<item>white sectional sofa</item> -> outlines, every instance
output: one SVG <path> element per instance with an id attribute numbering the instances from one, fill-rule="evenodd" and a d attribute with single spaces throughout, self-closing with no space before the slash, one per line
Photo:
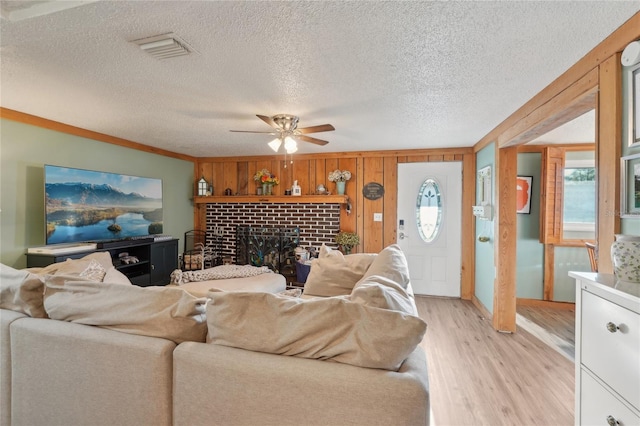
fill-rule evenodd
<path id="1" fill-rule="evenodd" d="M 178 308 L 166 310 L 167 317 L 155 317 L 151 326 L 137 320 L 141 302 L 135 300 L 138 293 L 158 306 L 166 302 L 167 294 L 186 292 L 179 288 L 160 288 L 153 295 L 144 288 L 113 289 L 105 280 L 95 295 L 96 284 L 77 281 L 64 274 L 45 282 L 50 296 L 44 298 L 44 307 L 51 318 L 34 318 L 16 308 L 17 291 L 8 287 L 7 269 L 3 264 L 0 342 L 0 424 L 5 425 L 251 425 L 426 425 L 429 421 L 429 392 L 425 352 L 417 345 L 425 331 L 416 316 L 397 312 L 400 328 L 409 323 L 403 344 L 376 349 L 382 335 L 360 345 L 371 331 L 366 324 L 379 314 L 397 315 L 376 305 L 414 304 L 409 284 L 405 292 L 379 292 L 379 275 L 354 274 L 360 284 L 342 283 L 351 293 L 324 296 L 329 304 L 311 293 L 339 293 L 331 279 L 314 281 L 312 269 L 307 293 L 301 299 L 260 292 L 212 292 L 207 299 L 179 296 Z M 108 325 L 102 315 L 96 321 L 87 314 L 98 299 L 121 298 L 120 289 L 133 300 L 117 314 L 120 320 Z M 327 321 L 328 337 L 307 338 L 304 327 L 318 327 L 318 321 Z M 335 253 L 318 260 L 317 275 L 329 276 L 322 263 L 336 265 Z M 345 309 L 348 316 L 356 315 L 352 323 L 341 319 L 338 325 L 322 318 L 343 318 L 334 309 Z M 185 330 L 205 330 L 206 338 L 179 338 Z M 183 316 L 178 325 L 162 325 L 171 316 Z M 358 262 L 342 265 L 367 270 L 360 255 Z M 369 306 L 353 299 L 366 298 L 370 294 Z M 78 299 L 83 309 L 69 307 Z M 368 368 L 356 364 L 377 365 L 381 368 Z M 366 322 L 356 316 L 366 315 Z M 161 329 L 169 330 L 161 337 Z"/>

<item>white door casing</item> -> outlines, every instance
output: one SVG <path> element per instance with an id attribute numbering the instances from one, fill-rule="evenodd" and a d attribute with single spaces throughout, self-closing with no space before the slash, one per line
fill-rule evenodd
<path id="1" fill-rule="evenodd" d="M 404 163 L 398 164 L 397 242 L 407 257 L 412 286 L 415 294 L 452 297 L 460 297 L 461 273 L 461 216 L 462 194 L 462 162 L 428 162 L 426 163 Z M 420 188 L 427 178 L 435 179 L 440 189 L 442 204 L 442 216 L 439 230 L 434 240 L 428 243 L 421 238 L 418 228 L 416 209 Z"/>

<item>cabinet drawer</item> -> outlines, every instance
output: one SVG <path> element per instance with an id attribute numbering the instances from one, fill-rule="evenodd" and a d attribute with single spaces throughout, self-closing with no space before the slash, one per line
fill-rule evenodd
<path id="1" fill-rule="evenodd" d="M 640 425 L 640 418 L 614 396 L 587 373 L 581 369 L 580 416 L 580 425 L 608 425 L 608 419 L 612 419 L 622 426 Z"/>
<path id="2" fill-rule="evenodd" d="M 582 365 L 590 370 L 617 392 L 628 402 L 640 410 L 640 343 L 640 315 L 591 293 L 583 290 L 581 316 L 582 325 L 581 340 Z"/>

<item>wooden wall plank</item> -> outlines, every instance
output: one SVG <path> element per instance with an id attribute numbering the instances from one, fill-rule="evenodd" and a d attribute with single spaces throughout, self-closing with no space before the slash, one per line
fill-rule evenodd
<path id="1" fill-rule="evenodd" d="M 397 239 L 397 187 L 398 163 L 396 157 L 384 157 L 383 162 L 384 175 L 383 184 L 385 192 L 383 198 L 383 247 L 396 243 Z"/>
<path id="2" fill-rule="evenodd" d="M 474 156 L 468 155 L 458 160 L 463 162 L 462 167 L 463 179 L 462 202 L 462 218 L 461 231 L 462 237 L 461 252 L 461 298 L 467 300 L 471 300 L 474 295 L 475 289 L 475 237 L 476 233 L 475 228 L 476 221 L 471 214 L 472 207 L 475 203 L 476 179 L 476 162 Z"/>
<path id="3" fill-rule="evenodd" d="M 367 237 L 363 248 L 365 252 L 373 253 L 378 252 L 384 248 L 383 233 L 383 222 L 377 222 L 373 220 L 374 213 L 384 213 L 384 197 L 376 200 L 372 200 L 364 199 L 363 212 L 363 232 Z M 384 159 L 379 157 L 364 158 L 364 185 L 371 182 L 384 184 Z"/>
<path id="4" fill-rule="evenodd" d="M 235 163 L 237 164 L 237 185 L 235 190 L 238 194 L 243 195 L 253 194 L 255 192 L 249 192 L 251 187 L 253 190 L 252 182 L 249 181 L 248 166 L 248 162 L 244 161 Z"/>

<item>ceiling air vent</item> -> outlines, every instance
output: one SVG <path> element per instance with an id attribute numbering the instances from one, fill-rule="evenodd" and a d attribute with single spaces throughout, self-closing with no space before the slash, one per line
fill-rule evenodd
<path id="1" fill-rule="evenodd" d="M 141 49 L 157 59 L 166 59 L 189 54 L 196 51 L 184 41 L 174 33 L 168 33 L 142 39 L 134 40 L 131 42 L 138 45 Z"/>

